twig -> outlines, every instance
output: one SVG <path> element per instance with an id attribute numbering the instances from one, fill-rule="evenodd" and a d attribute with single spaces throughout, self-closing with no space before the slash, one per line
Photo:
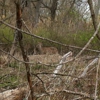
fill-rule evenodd
<path id="1" fill-rule="evenodd" d="M 80 92 L 76 92 L 68 90 L 60 90 L 62 91 L 50 92 L 49 95 L 54 95 L 56 93 L 60 93 L 64 92 L 70 94 L 77 95 L 81 96 L 85 98 L 94 99 L 94 97 L 91 98 L 89 94 Z M 43 93 L 44 94 L 36 95 L 36 97 L 40 97 L 47 96 L 47 94 Z"/>
<path id="2" fill-rule="evenodd" d="M 52 67 L 61 65 L 66 64 L 73 61 L 73 57 L 72 59 L 66 61 L 58 64 L 45 64 L 41 62 L 37 62 L 37 64 L 39 64 L 47 66 L 52 66 Z"/>
<path id="3" fill-rule="evenodd" d="M 55 73 L 56 76 L 58 75 L 61 76 L 69 76 L 73 78 L 78 79 L 78 77 L 71 75 L 67 74 Z M 42 73 L 37 73 L 33 74 L 32 72 L 32 75 L 38 75 L 41 74 L 39 75 L 44 74 L 49 74 L 47 75 L 52 74 L 50 75 L 55 74 L 53 73 L 41 72 Z M 53 76 L 53 78 L 54 78 L 54 77 Z"/>
<path id="4" fill-rule="evenodd" d="M 13 14 L 2 20 L 5 21 L 9 19 L 15 15 L 15 13 L 13 13 Z M 3 23 L 0 23 L 0 27 L 2 24 Z"/>
<path id="5" fill-rule="evenodd" d="M 62 90 L 62 92 L 65 92 L 70 94 L 82 96 L 88 98 L 94 99 L 92 98 L 94 97 L 91 98 L 91 96 L 89 94 L 80 92 L 76 92 L 68 90 Z"/>
<path id="6" fill-rule="evenodd" d="M 100 63 L 100 59 L 99 57 L 97 67 L 96 78 L 96 82 L 95 89 L 95 93 L 94 100 L 97 100 L 97 93 L 98 89 L 96 88 L 98 88 L 98 84 L 99 74 L 99 69 Z"/>
<path id="7" fill-rule="evenodd" d="M 0 50 L 0 51 L 10 56 L 16 60 L 16 61 L 24 63 L 34 64 L 34 62 L 26 62 L 19 59 L 15 57 L 9 53 L 8 53 L 5 51 L 1 49 Z M 4 63 L 4 65 L 5 65 L 5 64 Z"/>
<path id="8" fill-rule="evenodd" d="M 31 33 L 32 33 L 27 26 L 24 20 L 22 18 L 22 21 L 25 27 L 31 35 Z"/>
<path id="9" fill-rule="evenodd" d="M 47 89 L 46 91 L 46 87 L 42 79 L 36 74 L 33 75 L 35 76 L 40 80 L 42 84 L 46 94 L 48 94 Z"/>

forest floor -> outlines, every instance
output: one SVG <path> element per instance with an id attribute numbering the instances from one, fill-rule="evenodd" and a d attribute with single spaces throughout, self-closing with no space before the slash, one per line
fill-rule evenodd
<path id="1" fill-rule="evenodd" d="M 77 61 L 72 61 L 74 62 L 64 64 L 60 71 L 59 72 L 57 78 L 52 78 L 52 75 L 54 71 L 59 63 L 62 57 L 61 55 L 57 54 L 55 55 L 30 55 L 28 56 L 31 63 L 30 62 L 30 66 L 31 70 L 30 71 L 32 75 L 32 81 L 33 81 L 36 94 L 38 94 L 46 92 L 50 93 L 50 92 L 52 88 L 52 92 L 51 93 L 55 91 L 59 91 L 58 93 L 58 95 L 60 91 L 66 89 L 73 91 L 85 92 L 86 93 L 90 94 L 90 92 L 93 92 L 95 87 L 92 86 L 95 86 L 96 68 L 95 70 L 96 63 L 90 70 L 89 68 L 88 74 L 85 78 L 79 79 L 76 83 L 76 81 L 71 84 L 71 82 L 75 77 L 79 77 L 79 75 L 81 75 L 85 68 L 85 67 L 89 65 L 89 63 L 95 59 L 95 56 L 87 56 L 85 55 L 78 58 Z M 6 90 L 18 88 L 23 87 L 28 85 L 26 76 L 26 72 L 25 67 L 23 63 L 24 62 L 19 62 L 14 60 L 7 66 L 5 66 L 1 65 L 0 70 L 0 92 L 6 91 Z M 54 99 L 57 100 L 61 100 L 62 98 L 61 93 L 58 97 L 56 94 L 50 98 L 60 98 L 58 99 Z M 22 61 L 22 57 L 17 58 L 21 61 Z M 62 95 L 66 98 L 65 94 Z M 72 72 L 74 68 L 75 68 L 74 72 Z M 35 73 L 38 76 L 34 76 Z M 43 98 L 40 100 L 44 100 L 44 96 Z M 67 76 L 67 75 L 71 75 L 72 76 Z M 71 96 L 67 97 L 70 98 L 71 98 Z M 46 90 L 44 88 L 45 85 Z M 74 98 L 73 95 L 72 97 Z M 67 99 L 62 99 L 65 100 Z M 71 58 L 73 58 L 72 56 Z"/>

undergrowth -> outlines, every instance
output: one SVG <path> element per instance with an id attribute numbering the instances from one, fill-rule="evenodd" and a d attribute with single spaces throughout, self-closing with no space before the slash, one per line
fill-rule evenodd
<path id="1" fill-rule="evenodd" d="M 72 45 L 81 47 L 85 47 L 84 46 L 88 41 L 90 39 L 94 32 L 93 30 L 88 30 L 80 31 L 82 30 L 75 32 L 77 33 L 67 33 L 63 35 L 64 34 L 60 34 L 55 31 L 54 31 L 51 29 L 49 29 L 44 27 L 41 27 L 37 28 L 34 32 L 34 34 L 42 37 L 47 38 L 52 40 L 57 41 L 64 44 L 68 45 Z M 24 45 L 27 50 L 30 49 L 31 52 L 33 50 L 35 45 L 39 42 L 42 42 L 43 44 L 43 46 L 53 46 L 57 47 L 60 52 L 61 48 L 61 45 L 60 45 L 53 43 L 50 42 L 45 40 L 41 40 L 30 36 L 25 34 L 24 33 L 23 40 Z M 3 25 L 2 27 L 1 25 L 0 31 L 1 35 L 0 36 L 0 41 L 1 43 L 5 43 L 7 45 L 3 45 L 6 46 L 6 48 L 10 48 L 12 44 L 12 42 L 14 38 L 14 31 L 10 29 L 10 28 Z M 100 42 L 97 38 L 98 37 L 95 37 L 89 46 L 89 48 L 94 49 L 100 50 L 99 46 Z"/>

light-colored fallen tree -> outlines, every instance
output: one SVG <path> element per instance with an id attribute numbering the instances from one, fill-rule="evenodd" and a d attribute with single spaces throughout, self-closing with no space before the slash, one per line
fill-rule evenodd
<path id="1" fill-rule="evenodd" d="M 60 70 L 62 68 L 63 64 L 65 61 L 69 61 L 69 57 L 73 56 L 72 55 L 72 52 L 71 51 L 67 53 L 62 57 L 62 58 L 59 64 L 54 71 L 53 77 L 54 76 L 55 78 L 56 75 L 54 74 L 57 74 Z"/>
<path id="2" fill-rule="evenodd" d="M 89 63 L 88 67 L 87 65 L 83 72 L 79 77 L 80 78 L 82 78 L 86 76 L 87 75 L 87 71 L 88 71 L 90 67 L 91 69 L 91 66 L 95 64 L 96 62 L 97 64 L 98 58 L 96 58 L 90 63 Z"/>

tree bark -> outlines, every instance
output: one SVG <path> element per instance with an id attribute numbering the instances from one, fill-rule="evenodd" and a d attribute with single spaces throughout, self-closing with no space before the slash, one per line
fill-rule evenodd
<path id="1" fill-rule="evenodd" d="M 34 22 L 34 26 L 36 26 L 39 21 L 40 11 L 41 4 L 42 0 L 37 0 L 35 8 L 35 13 Z"/>
<path id="2" fill-rule="evenodd" d="M 19 0 L 16 4 L 15 2 L 16 8 L 16 20 L 17 28 L 21 29 L 22 27 L 22 22 L 21 18 L 22 16 L 22 11 L 20 1 Z M 21 31 L 17 31 L 17 40 L 18 38 L 20 48 L 21 48 L 23 59 L 25 62 L 29 62 L 29 60 L 25 51 L 24 48 L 22 40 L 22 32 Z M 28 63 L 25 63 L 27 75 L 27 78 L 31 92 L 31 99 L 34 100 L 33 94 L 34 92 L 32 86 L 32 81 L 30 71 L 30 67 Z"/>
<path id="3" fill-rule="evenodd" d="M 51 21 L 54 21 L 55 19 L 57 7 L 57 4 L 58 0 L 53 0 L 52 5 L 50 11 L 51 9 Z"/>

